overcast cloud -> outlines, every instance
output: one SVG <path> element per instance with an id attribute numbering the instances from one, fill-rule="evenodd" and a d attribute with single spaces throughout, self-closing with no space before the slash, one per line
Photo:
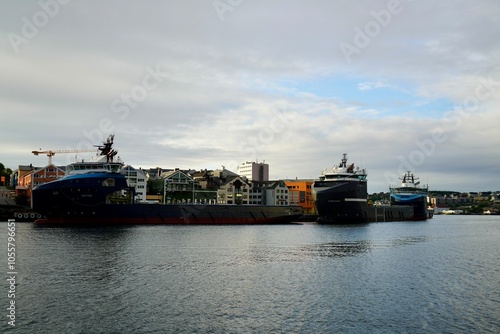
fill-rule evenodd
<path id="1" fill-rule="evenodd" d="M 434 190 L 480 191 L 500 189 L 500 42 L 500 4 L 498 0 L 458 1 L 395 0 L 359 1 L 344 0 L 330 1 L 187 0 L 181 1 L 72 1 L 66 0 L 8 1 L 0 1 L 0 107 L 2 119 L 0 127 L 0 162 L 13 169 L 22 164 L 46 165 L 48 157 L 31 155 L 34 149 L 85 149 L 97 144 L 111 132 L 115 133 L 115 146 L 125 163 L 138 167 L 214 169 L 223 165 L 235 171 L 238 163 L 257 160 L 269 163 L 271 178 L 316 178 L 323 168 L 338 164 L 343 153 L 348 153 L 350 161 L 368 169 L 369 192 L 385 191 L 398 175 L 409 168 Z M 55 164 L 68 164 L 75 154 L 59 154 L 54 157 Z"/>

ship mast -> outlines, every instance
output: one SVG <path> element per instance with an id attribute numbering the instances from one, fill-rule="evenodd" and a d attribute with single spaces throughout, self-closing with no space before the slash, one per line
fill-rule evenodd
<path id="1" fill-rule="evenodd" d="M 113 162 L 114 155 L 115 156 L 116 156 L 118 152 L 112 148 L 113 143 L 114 139 L 114 135 L 113 134 L 109 135 L 105 143 L 104 141 L 102 146 L 96 145 L 94 146 L 97 146 L 99 151 L 101 151 L 100 155 L 105 156 L 106 156 L 107 160 L 107 163 Z"/>
<path id="2" fill-rule="evenodd" d="M 341 161 L 341 163 L 339 167 L 341 168 L 345 168 L 347 167 L 346 164 L 348 159 L 347 158 L 347 154 L 345 153 L 344 152 L 343 157 Z"/>
<path id="3" fill-rule="evenodd" d="M 411 173 L 411 171 L 406 171 L 408 172 L 404 174 L 403 178 L 399 178 L 401 181 L 402 179 L 402 184 L 403 184 L 409 183 L 413 185 L 417 185 L 421 182 L 414 183 L 416 182 L 414 181 L 419 179 L 414 177 L 414 174 Z"/>

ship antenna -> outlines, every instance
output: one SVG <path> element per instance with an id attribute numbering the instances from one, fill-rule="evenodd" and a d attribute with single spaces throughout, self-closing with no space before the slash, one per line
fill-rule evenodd
<path id="1" fill-rule="evenodd" d="M 341 167 L 346 167 L 347 158 L 347 154 L 345 152 L 343 155 Z"/>

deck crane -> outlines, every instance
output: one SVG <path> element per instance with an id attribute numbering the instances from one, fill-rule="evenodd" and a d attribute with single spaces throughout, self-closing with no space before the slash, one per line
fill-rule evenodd
<path id="1" fill-rule="evenodd" d="M 32 151 L 33 154 L 37 156 L 40 154 L 46 154 L 48 157 L 48 163 L 52 165 L 52 157 L 57 153 L 72 153 L 91 152 L 97 152 L 97 150 L 95 149 L 81 149 L 79 150 L 75 149 L 75 150 L 68 149 L 66 150 L 38 150 Z"/>

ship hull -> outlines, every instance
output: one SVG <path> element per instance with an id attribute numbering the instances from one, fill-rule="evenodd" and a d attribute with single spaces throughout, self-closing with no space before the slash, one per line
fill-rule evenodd
<path id="1" fill-rule="evenodd" d="M 395 194 L 391 194 L 391 205 L 398 205 L 409 206 L 413 207 L 414 213 L 413 220 L 425 220 L 432 217 L 432 215 L 427 209 L 427 198 L 426 194 L 406 195 Z"/>
<path id="2" fill-rule="evenodd" d="M 72 211 L 61 212 L 53 211 L 48 213 L 47 218 L 39 219 L 35 223 L 62 224 L 76 224 L 80 225 L 95 224 L 157 224 L 180 225 L 185 224 L 206 225 L 243 224 L 284 224 L 296 222 L 302 214 L 301 208 L 291 207 L 246 205 L 205 205 L 147 204 L 112 204 L 88 208 L 89 207 L 72 208 Z"/>
<path id="3" fill-rule="evenodd" d="M 367 200 L 366 182 L 341 182 L 328 184 L 324 182 L 316 182 L 313 188 L 313 195 L 317 211 L 319 216 L 318 222 L 328 224 L 348 224 L 357 223 L 380 222 L 411 220 L 414 216 L 414 211 L 412 206 L 399 205 L 383 206 L 376 206 L 368 205 Z"/>

